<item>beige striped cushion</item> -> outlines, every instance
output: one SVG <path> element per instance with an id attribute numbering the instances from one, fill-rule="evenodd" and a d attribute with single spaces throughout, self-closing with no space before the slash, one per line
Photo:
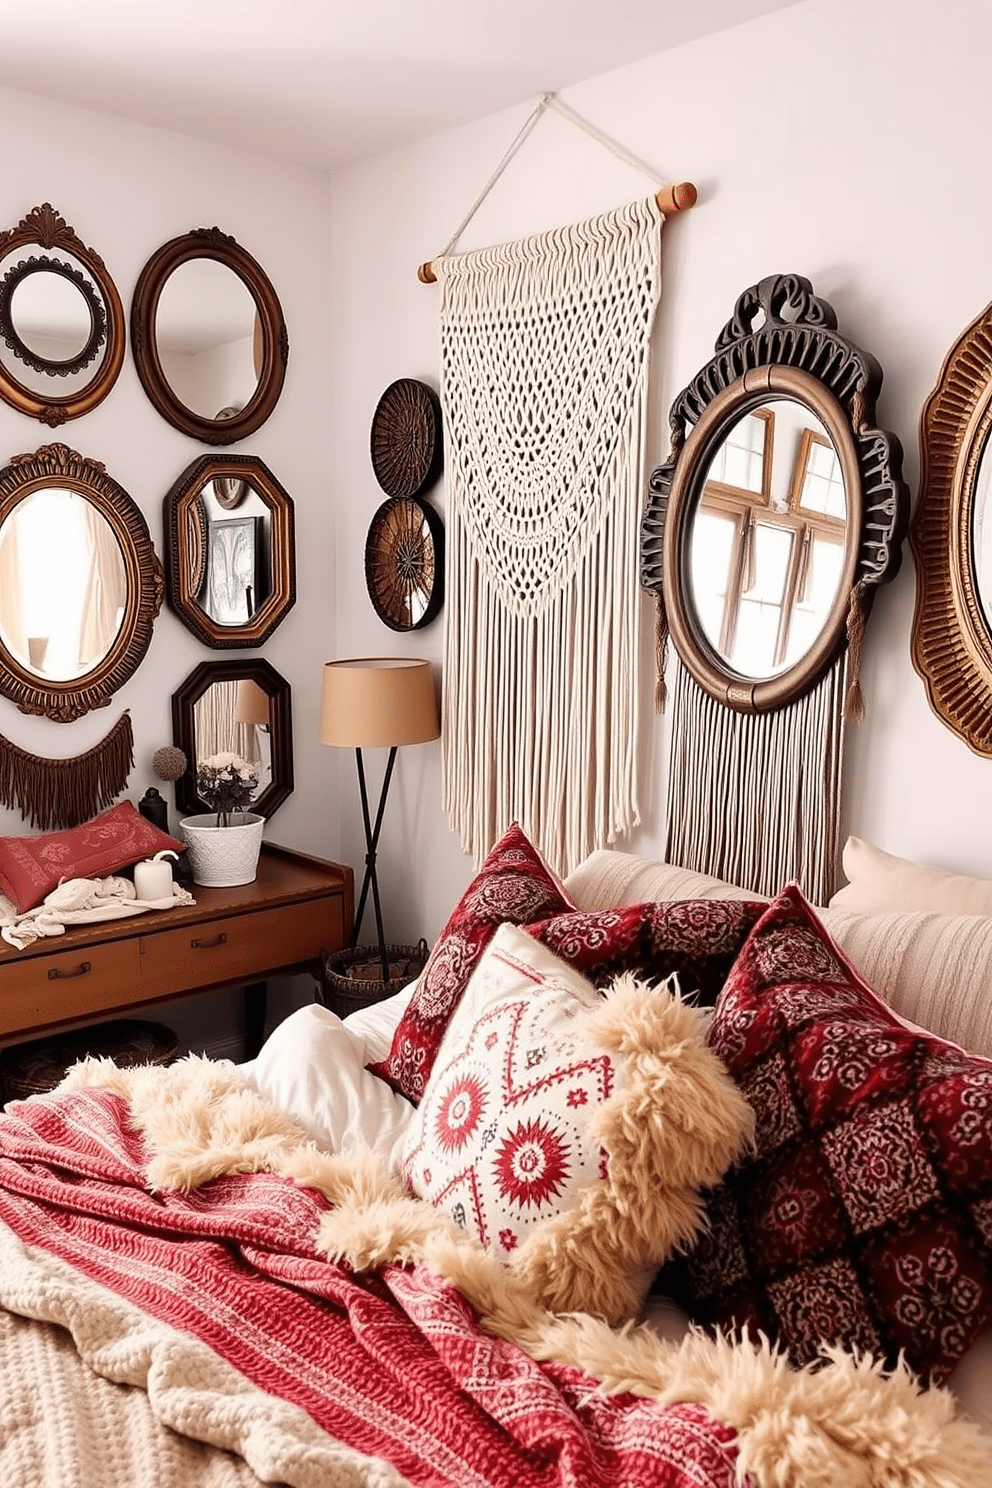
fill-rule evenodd
<path id="1" fill-rule="evenodd" d="M 978 1054 L 992 1058 L 992 916 L 958 915 L 916 911 L 869 915 L 838 909 L 817 909 L 826 928 L 870 986 L 903 1017 Z M 602 850 L 591 854 L 565 881 L 565 888 L 580 909 L 596 909 L 657 899 L 760 897 L 708 876 L 616 851 Z"/>

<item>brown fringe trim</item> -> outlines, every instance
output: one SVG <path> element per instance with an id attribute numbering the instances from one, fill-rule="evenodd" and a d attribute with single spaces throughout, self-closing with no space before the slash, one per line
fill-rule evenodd
<path id="1" fill-rule="evenodd" d="M 77 826 L 111 804 L 126 785 L 133 763 L 133 736 L 129 711 L 125 712 L 102 741 L 76 758 L 60 759 L 40 757 L 22 750 L 0 735 L 0 805 L 17 808 L 33 827 L 46 831 Z"/>
<path id="2" fill-rule="evenodd" d="M 659 590 L 656 601 L 655 642 L 657 676 L 655 690 L 655 709 L 658 714 L 664 714 L 667 698 L 665 675 L 667 662 L 669 630 L 663 590 Z"/>
<path id="3" fill-rule="evenodd" d="M 865 718 L 865 702 L 860 680 L 861 657 L 869 605 L 866 585 L 862 580 L 851 591 L 847 622 L 847 630 L 849 653 L 849 683 L 844 705 L 844 721 L 860 724 Z"/>

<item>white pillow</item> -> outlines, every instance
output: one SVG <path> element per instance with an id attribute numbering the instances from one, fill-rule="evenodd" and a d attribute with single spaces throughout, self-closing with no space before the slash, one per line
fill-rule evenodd
<path id="1" fill-rule="evenodd" d="M 398 1169 L 399 1152 L 415 1108 L 365 1068 L 365 1039 L 350 1032 L 335 1014 L 316 1004 L 299 1009 L 280 1024 L 263 1045 L 251 1069 L 251 1079 L 260 1093 L 297 1121 L 320 1147 L 332 1153 L 366 1147 L 380 1155 L 392 1169 Z"/>
<path id="2" fill-rule="evenodd" d="M 388 1055 L 394 1034 L 411 999 L 418 982 L 416 978 L 399 992 L 348 1015 L 342 1023 L 355 1038 L 364 1041 L 364 1064 L 380 1063 Z"/>
<path id="3" fill-rule="evenodd" d="M 968 877 L 913 862 L 881 850 L 852 835 L 847 840 L 842 854 L 843 870 L 849 882 L 831 898 L 829 907 L 874 914 L 892 912 L 927 911 L 953 915 L 992 915 L 992 881 Z"/>

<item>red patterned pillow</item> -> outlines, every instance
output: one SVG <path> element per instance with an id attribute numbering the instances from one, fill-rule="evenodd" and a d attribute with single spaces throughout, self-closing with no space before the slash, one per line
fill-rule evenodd
<path id="1" fill-rule="evenodd" d="M 765 902 L 707 900 L 636 903 L 606 910 L 568 912 L 526 927 L 526 932 L 602 988 L 621 974 L 629 971 L 644 980 L 663 981 L 675 973 L 681 993 L 701 1005 L 713 1005 L 749 932 L 768 906 Z"/>
<path id="2" fill-rule="evenodd" d="M 778 1339 L 798 1364 L 814 1360 L 824 1342 L 866 1350 L 892 1363 L 900 1352 L 922 1379 L 941 1383 L 992 1315 L 992 1063 L 901 1021 L 861 980 L 793 885 L 776 898 L 745 944 L 716 1006 L 709 1038 L 756 1112 L 757 1146 L 708 1197 L 710 1229 L 686 1260 L 681 1281 L 698 1319 L 731 1328 L 748 1325 Z"/>
<path id="3" fill-rule="evenodd" d="M 11 900 L 20 913 L 35 907 L 61 882 L 73 878 L 91 878 L 105 876 L 164 850 L 185 852 L 185 844 L 160 830 L 139 813 L 130 801 L 125 800 L 77 827 L 53 833 L 0 838 L 0 891 Z"/>
<path id="4" fill-rule="evenodd" d="M 447 1024 L 464 991 L 477 960 L 501 923 L 527 924 L 573 908 L 558 880 L 551 874 L 521 828 L 515 823 L 490 853 L 450 917 L 419 978 L 411 1000 L 396 1030 L 387 1057 L 367 1068 L 417 1105 L 422 1095 Z"/>

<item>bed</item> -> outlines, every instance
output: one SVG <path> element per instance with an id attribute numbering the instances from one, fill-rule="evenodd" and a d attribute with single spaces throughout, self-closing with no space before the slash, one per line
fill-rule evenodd
<path id="1" fill-rule="evenodd" d="M 201 1485 L 539 1485 L 797 1488 L 966 1488 L 992 1483 L 992 1016 L 987 997 L 992 911 L 980 885 L 930 874 L 855 842 L 845 852 L 850 894 L 815 912 L 791 886 L 770 903 L 712 879 L 614 851 L 595 853 L 559 884 L 516 827 L 496 847 L 456 907 L 416 985 L 343 1022 L 317 1004 L 287 1018 L 249 1065 L 189 1058 L 166 1068 L 120 1070 L 104 1059 L 79 1064 L 58 1089 L 0 1113 L 0 1481 L 15 1488 Z"/>

